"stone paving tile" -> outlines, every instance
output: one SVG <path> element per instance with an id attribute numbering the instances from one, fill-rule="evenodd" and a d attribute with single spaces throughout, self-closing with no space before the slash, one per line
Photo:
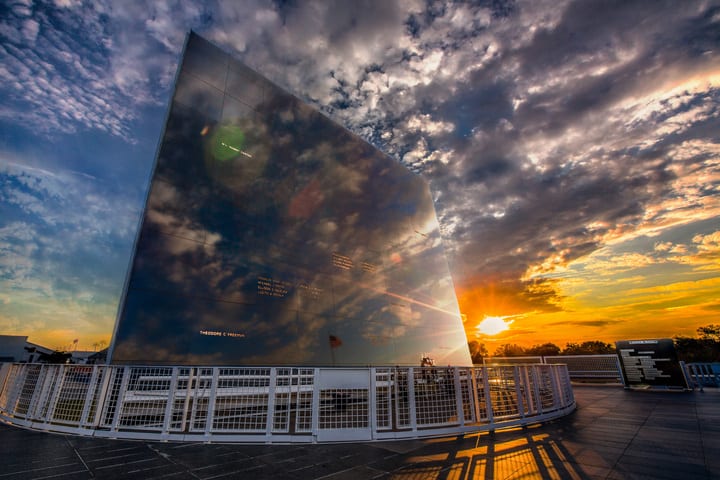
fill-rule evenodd
<path id="1" fill-rule="evenodd" d="M 375 448 L 379 448 L 397 453 L 406 453 L 417 449 L 421 447 L 425 446 L 426 442 L 419 440 L 409 440 L 405 441 L 386 441 L 366 444 Z"/>
<path id="2" fill-rule="evenodd" d="M 674 464 L 680 461 L 690 464 L 704 466 L 706 462 L 702 449 L 693 450 L 675 451 L 671 449 L 655 448 L 647 448 L 629 447 L 623 454 L 622 458 L 631 457 L 637 459 L 643 459 L 642 461 L 656 465 L 662 465 L 669 462 Z"/>
<path id="3" fill-rule="evenodd" d="M 611 471 L 611 467 L 607 466 L 601 466 L 579 463 L 569 463 L 568 470 L 570 474 L 565 478 L 580 479 L 605 479 Z"/>
<path id="4" fill-rule="evenodd" d="M 651 432 L 641 431 L 631 441 L 631 445 L 636 446 L 649 446 L 657 449 L 659 448 L 681 453 L 685 451 L 702 450 L 703 444 L 699 435 L 694 437 L 680 436 L 673 436 L 667 433 L 660 434 L 655 432 Z"/>
<path id="5" fill-rule="evenodd" d="M 367 465 L 380 471 L 391 472 L 399 469 L 408 464 L 406 457 L 400 454 L 392 453 L 380 459 L 375 460 Z"/>
<path id="6" fill-rule="evenodd" d="M 703 445 L 707 448 L 712 448 L 720 450 L 720 433 L 712 432 L 706 432 L 704 431 L 699 435 Z M 716 418 L 720 419 L 720 415 Z"/>
<path id="7" fill-rule="evenodd" d="M 176 462 L 184 466 L 190 470 L 197 478 L 204 479 L 214 478 L 221 474 L 225 475 L 229 472 L 241 472 L 254 470 L 263 466 L 263 462 L 257 459 L 249 458 L 244 458 L 236 459 L 232 458 L 214 459 L 208 458 L 206 465 L 189 467 L 181 461 Z"/>
<path id="8" fill-rule="evenodd" d="M 71 475 L 78 475 L 82 478 L 90 478 L 91 472 L 80 462 L 62 463 L 55 465 L 36 468 L 17 469 L 9 471 L 4 471 L 0 476 L 3 480 L 7 479 L 11 480 L 20 479 L 24 480 L 30 478 L 35 479 L 57 477 L 67 477 Z"/>
<path id="9" fill-rule="evenodd" d="M 624 456 L 613 469 L 614 471 L 631 475 L 641 475 L 649 478 L 673 480 L 698 479 L 705 479 L 709 478 L 707 469 L 701 465 L 700 466 L 683 462 L 668 462 L 661 464 L 650 462 L 645 459 L 639 459 L 629 456 Z"/>
<path id="10" fill-rule="evenodd" d="M 26 461 L 22 454 L 17 455 L 9 452 L 3 448 L 4 455 L 8 458 L 3 463 L 2 467 L 3 473 L 8 472 L 32 469 L 38 469 L 56 466 L 66 464 L 81 464 L 79 458 L 71 450 L 70 455 L 57 456 L 49 455 L 45 457 L 34 459 L 30 462 Z M 26 444 L 23 448 L 27 448 Z"/>
<path id="11" fill-rule="evenodd" d="M 720 438 L 720 422 L 716 421 L 714 425 L 707 422 L 700 423 L 700 431 L 703 438 L 707 436 L 707 437 L 711 437 Z M 720 419 L 720 412 L 712 417 L 717 418 L 715 419 Z"/>
<path id="12" fill-rule="evenodd" d="M 584 465 L 589 465 L 594 467 L 611 468 L 615 465 L 622 456 L 625 450 L 621 449 L 605 449 L 592 447 L 588 447 L 587 449 L 580 452 L 572 457 L 571 461 Z"/>
<path id="13" fill-rule="evenodd" d="M 196 478 L 181 465 L 165 464 L 151 466 L 148 464 L 121 466 L 116 466 L 105 468 L 98 468 L 93 471 L 95 478 L 106 480 L 141 478 L 148 479 L 148 478 L 169 477 Z"/>
<path id="14" fill-rule="evenodd" d="M 710 458 L 706 457 L 706 467 L 708 471 L 712 478 L 720 478 L 720 458 Z"/>
<path id="15" fill-rule="evenodd" d="M 369 479 L 381 478 L 389 473 L 380 471 L 364 465 L 361 465 L 348 470 L 346 470 L 332 474 L 324 478 L 323 480 L 346 480 Z"/>
<path id="16" fill-rule="evenodd" d="M 30 478 L 33 480 L 55 480 L 59 478 L 68 478 L 73 480 L 77 480 L 92 479 L 97 477 L 93 477 L 91 473 L 86 470 L 82 469 L 78 469 L 76 470 L 68 471 L 61 473 L 55 472 L 46 476 L 28 477 L 18 477 L 24 480 Z"/>

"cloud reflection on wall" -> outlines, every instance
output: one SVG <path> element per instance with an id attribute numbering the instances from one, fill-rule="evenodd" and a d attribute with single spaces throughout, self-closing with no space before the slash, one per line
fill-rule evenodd
<path id="1" fill-rule="evenodd" d="M 241 364 L 418 364 L 425 354 L 444 364 L 470 364 L 466 341 L 427 183 L 388 157 L 200 39 L 191 34 L 156 166 L 129 282 L 114 341 L 113 362 L 130 363 Z M 342 339 L 331 353 L 330 336 Z"/>

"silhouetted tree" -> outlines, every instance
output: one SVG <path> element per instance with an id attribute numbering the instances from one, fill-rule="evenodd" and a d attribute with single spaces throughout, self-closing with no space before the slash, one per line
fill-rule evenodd
<path id="1" fill-rule="evenodd" d="M 597 340 L 592 341 L 587 341 L 579 344 L 577 343 L 568 342 L 561 353 L 563 355 L 589 355 L 612 354 L 616 352 L 614 345 Z"/>
<path id="2" fill-rule="evenodd" d="M 679 359 L 688 363 L 698 362 L 699 363 L 720 361 L 720 325 L 711 324 L 709 325 L 700 327 L 696 330 L 700 338 L 696 338 L 683 336 L 676 336 L 673 338 L 677 354 Z"/>
<path id="3" fill-rule="evenodd" d="M 473 364 L 483 364 L 483 357 L 488 357 L 488 352 L 484 344 L 474 340 L 469 342 L 468 341 L 468 346 Z"/>
<path id="4" fill-rule="evenodd" d="M 41 363 L 62 364 L 69 363 L 70 359 L 72 358 L 72 354 L 68 352 L 64 352 L 56 350 L 48 354 L 41 352 L 37 361 Z"/>
<path id="5" fill-rule="evenodd" d="M 715 362 L 720 361 L 720 343 L 711 340 L 680 336 L 677 336 L 673 338 L 677 355 L 679 359 L 688 363 L 701 362 L 699 363 L 710 362 Z"/>
<path id="6" fill-rule="evenodd" d="M 524 348 L 516 344 L 504 344 L 496 349 L 493 356 L 502 357 L 525 356 L 526 352 Z"/>
<path id="7" fill-rule="evenodd" d="M 535 345 L 526 350 L 526 355 L 541 356 L 552 356 L 559 355 L 561 350 L 562 349 L 558 346 L 550 342 L 539 345 Z"/>
<path id="8" fill-rule="evenodd" d="M 700 327 L 696 330 L 701 339 L 706 340 L 711 340 L 716 342 L 720 342 L 720 325 L 711 324 L 709 325 Z"/>

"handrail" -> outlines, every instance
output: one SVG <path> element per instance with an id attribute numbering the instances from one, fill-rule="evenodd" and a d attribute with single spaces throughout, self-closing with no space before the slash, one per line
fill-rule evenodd
<path id="1" fill-rule="evenodd" d="M 688 363 L 684 365 L 685 369 L 686 375 L 693 388 L 699 388 L 702 392 L 706 386 L 711 387 L 720 387 L 720 363 L 717 362 L 713 363 Z"/>
<path id="2" fill-rule="evenodd" d="M 558 363 L 566 364 L 570 375 L 572 379 L 583 379 L 614 380 L 618 382 L 622 382 L 622 371 L 617 354 L 595 354 L 593 355 L 567 355 L 547 356 L 543 357 L 543 363 Z"/>
<path id="3" fill-rule="evenodd" d="M 547 421 L 574 411 L 575 403 L 567 367 L 563 365 L 526 365 L 471 367 L 383 367 L 353 368 L 265 367 L 186 367 L 20 364 L 5 364 L 0 370 L 0 418 L 10 424 L 42 430 L 103 437 L 187 441 L 256 443 L 364 441 L 420 438 L 499 429 Z"/>

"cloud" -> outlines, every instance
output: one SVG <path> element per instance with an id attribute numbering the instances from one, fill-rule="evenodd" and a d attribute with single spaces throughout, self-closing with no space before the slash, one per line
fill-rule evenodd
<path id="1" fill-rule="evenodd" d="M 118 297 L 121 280 L 116 273 L 124 271 L 139 212 L 124 194 L 115 195 L 109 186 L 74 172 L 61 169 L 51 170 L 27 166 L 14 162 L 11 154 L 3 152 L 0 167 L 0 181 L 3 186 L 0 197 L 8 223 L 0 227 L 0 280 L 3 290 L 12 293 L 13 303 L 18 303 L 22 297 L 32 305 L 31 297 L 60 300 L 76 298 L 81 295 L 96 302 L 112 302 Z"/>
<path id="2" fill-rule="evenodd" d="M 670 260 L 678 263 L 691 265 L 697 270 L 711 271 L 714 272 L 720 271 L 720 231 L 715 231 L 708 234 L 698 234 L 692 237 L 693 245 L 680 248 L 675 247 L 672 252 L 676 254 L 671 256 Z"/>
<path id="3" fill-rule="evenodd" d="M 499 275 L 518 277 L 554 271 L 610 242 L 624 240 L 717 215 L 717 137 L 707 129 L 709 124 L 719 126 L 715 111 L 718 98 L 715 53 L 706 49 L 713 36 L 706 28 L 692 29 L 697 22 L 708 27 L 718 21 L 699 3 L 682 12 L 675 9 L 652 13 L 635 6 L 603 10 L 603 22 L 596 22 L 594 7 L 577 3 L 531 37 L 520 33 L 498 32 L 499 55 L 505 59 L 501 65 L 487 65 L 474 75 L 473 89 L 464 89 L 465 105 L 485 105 L 486 89 L 495 88 L 495 100 L 488 105 L 496 124 L 475 115 L 469 124 L 484 126 L 461 139 L 448 135 L 429 139 L 450 149 L 450 167 L 426 170 L 439 194 L 441 220 L 452 247 L 454 268 L 461 284 Z M 648 13 L 658 22 L 648 30 L 625 27 Z M 679 37 L 692 37 L 691 46 L 674 41 L 658 42 Z M 685 141 L 698 146 L 693 151 L 680 148 Z M 699 183 L 697 175 L 704 175 L 710 182 Z M 511 108 L 500 107 L 502 98 Z M 682 158 L 674 157 L 682 149 Z"/>
<path id="4" fill-rule="evenodd" d="M 153 6 L 142 26 L 135 20 L 145 7 L 132 2 L 119 9 L 101 6 L 80 16 L 51 11 L 35 13 L 42 19 L 58 18 L 68 25 L 89 24 L 101 49 L 86 56 L 99 61 L 85 64 L 70 53 L 73 39 L 54 30 L 54 37 L 64 43 L 63 54 L 85 81 L 103 89 L 90 100 L 39 84 L 36 89 L 62 98 L 60 111 L 43 113 L 72 119 L 56 128 L 74 128 L 79 123 L 127 136 L 134 109 L 159 98 L 151 83 L 169 81 L 169 57 L 191 25 L 222 45 L 240 52 L 244 60 L 311 101 L 356 132 L 377 143 L 432 181 L 450 254 L 455 258 L 491 257 L 493 265 L 477 261 L 475 271 L 460 271 L 460 280 L 504 271 L 520 277 L 528 271 L 547 271 L 588 253 L 603 243 L 643 230 L 659 228 L 718 212 L 713 188 L 697 189 L 689 184 L 688 175 L 717 172 L 717 156 L 707 157 L 716 144 L 708 135 L 717 98 L 712 42 L 713 10 L 695 2 L 686 8 L 647 9 L 639 4 L 621 4 L 615 10 L 578 2 L 546 8 L 539 4 L 507 8 L 460 5 L 427 6 L 417 2 L 361 3 L 339 10 L 324 2 L 290 5 L 220 3 L 216 10 L 182 1 L 171 9 L 164 5 Z M 49 76 L 59 53 L 35 59 L 16 48 L 9 52 L 11 68 L 29 80 L 33 71 L 44 66 Z M 698 146 L 698 154 L 676 162 L 678 140 Z M 643 29 L 629 28 L 649 16 L 654 20 Z M 99 67 L 103 61 L 111 76 L 100 76 Z M 688 45 L 673 41 L 679 37 L 692 39 Z M 131 97 L 130 109 L 118 105 Z"/>
<path id="5" fill-rule="evenodd" d="M 710 254 L 717 254 L 720 250 L 720 231 L 716 231 L 712 233 L 707 235 L 703 235 L 699 234 L 693 237 L 693 243 L 698 244 L 698 250 L 703 253 Z"/>
<path id="6" fill-rule="evenodd" d="M 0 122 L 21 126 L 41 139 L 65 133 L 101 132 L 133 142 L 145 109 L 161 109 L 167 98 L 185 33 L 191 28 L 236 54 L 246 62 L 430 180 L 458 291 L 490 292 L 495 284 L 507 300 L 506 313 L 560 309 L 563 295 L 552 280 L 571 265 L 591 261 L 606 274 L 659 265 L 665 261 L 711 269 L 715 246 L 711 239 L 685 243 L 660 241 L 654 252 L 588 257 L 602 248 L 646 237 L 660 238 L 669 230 L 720 216 L 720 80 L 718 40 L 720 17 L 717 5 L 699 0 L 658 5 L 639 2 L 487 2 L 474 5 L 415 1 L 334 3 L 325 1 L 289 2 L 252 1 L 203 4 L 187 1 L 152 4 L 140 1 L 83 3 L 66 0 L 49 3 L 14 2 L 0 24 L 0 93 L 6 100 L 0 108 Z M 12 188 L 4 193 L 3 201 L 48 225 L 66 225 L 61 209 L 46 204 L 67 205 L 73 198 L 52 175 L 27 172 L 12 175 Z M 96 235 L 119 232 L 96 217 L 96 226 L 74 219 Z M 98 197 L 97 214 L 111 211 Z"/>
<path id="7" fill-rule="evenodd" d="M 621 320 L 603 319 L 592 319 L 590 320 L 575 320 L 555 322 L 549 323 L 552 325 L 572 325 L 586 327 L 604 327 L 612 325 L 621 324 L 625 322 Z"/>
<path id="8" fill-rule="evenodd" d="M 85 129 L 98 130 L 134 142 L 136 138 L 131 129 L 145 107 L 161 105 L 171 80 L 184 32 L 177 24 L 172 49 L 165 38 L 169 35 L 156 23 L 149 21 L 147 25 L 138 25 L 137 19 L 146 16 L 138 11 L 139 5 L 128 3 L 116 10 L 99 2 L 89 5 L 70 2 L 59 2 L 56 6 L 46 3 L 14 9 L 0 24 L 0 64 L 1 92 L 7 100 L 0 110 L 0 120 L 24 126 L 29 130 L 51 136 L 63 133 L 78 133 Z M 181 13 L 192 15 L 193 9 L 189 4 L 173 13 L 180 24 L 186 20 Z M 131 11 L 138 15 L 133 18 L 126 17 Z"/>

